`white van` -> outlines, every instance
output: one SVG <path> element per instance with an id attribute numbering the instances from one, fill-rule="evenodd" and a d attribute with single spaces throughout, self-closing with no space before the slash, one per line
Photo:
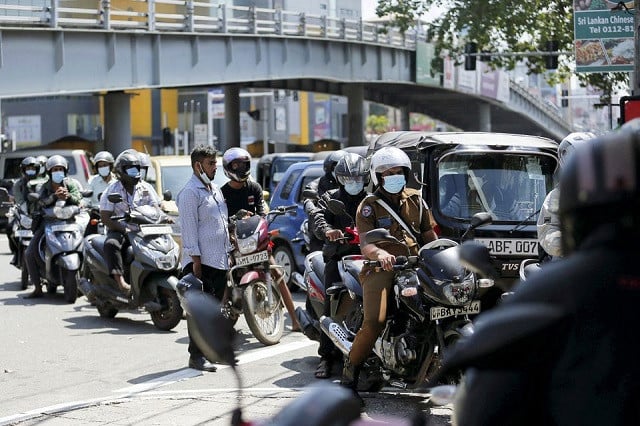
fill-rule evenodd
<path id="1" fill-rule="evenodd" d="M 7 180 L 14 181 L 20 177 L 20 164 L 23 159 L 29 156 L 35 156 L 44 155 L 48 157 L 58 154 L 64 156 L 69 165 L 68 176 L 77 180 L 86 190 L 89 178 L 93 174 L 91 163 L 91 154 L 87 151 L 80 149 L 59 149 L 37 150 L 20 150 L 9 152 L 0 153 L 0 179 L 6 188 Z"/>

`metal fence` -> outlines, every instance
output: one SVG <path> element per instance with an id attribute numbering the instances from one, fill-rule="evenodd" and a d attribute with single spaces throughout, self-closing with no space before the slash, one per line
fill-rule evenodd
<path id="1" fill-rule="evenodd" d="M 409 31 L 404 34 L 393 28 L 386 28 L 380 24 L 368 23 L 361 20 L 341 19 L 286 10 L 236 6 L 221 4 L 215 1 L 153 0 L 12 0 L 0 0 L 0 28 L 8 26 L 62 28 L 75 28 L 87 30 L 127 30 L 198 33 L 239 33 L 277 36 L 325 38 L 379 44 L 415 50 L 418 34 L 414 31 Z"/>

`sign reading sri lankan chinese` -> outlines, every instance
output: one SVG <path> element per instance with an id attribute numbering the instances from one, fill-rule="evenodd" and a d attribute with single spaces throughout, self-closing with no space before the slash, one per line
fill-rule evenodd
<path id="1" fill-rule="evenodd" d="M 634 1 L 623 2 L 626 9 L 618 1 L 602 0 L 574 0 L 574 43 L 577 72 L 598 72 L 633 71 L 634 55 Z M 616 7 L 620 10 L 611 10 Z"/>

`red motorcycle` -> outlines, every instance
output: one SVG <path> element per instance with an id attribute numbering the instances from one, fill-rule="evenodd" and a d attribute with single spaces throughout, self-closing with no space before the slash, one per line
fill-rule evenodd
<path id="1" fill-rule="evenodd" d="M 247 323 L 256 338 L 265 345 L 272 345 L 280 342 L 284 329 L 284 305 L 278 287 L 273 283 L 271 269 L 281 267 L 270 263 L 273 245 L 271 238 L 278 234 L 277 230 L 268 231 L 270 223 L 279 215 L 290 214 L 296 210 L 297 205 L 280 207 L 269 212 L 266 217 L 256 216 L 248 216 L 242 211 L 235 215 L 232 238 L 234 266 L 230 270 L 228 276 L 228 284 L 229 290 L 223 312 L 234 324 L 243 312 Z"/>

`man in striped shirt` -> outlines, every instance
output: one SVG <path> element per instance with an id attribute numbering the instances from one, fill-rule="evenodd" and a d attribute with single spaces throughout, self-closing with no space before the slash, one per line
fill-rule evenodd
<path id="1" fill-rule="evenodd" d="M 203 282 L 203 289 L 221 301 L 225 290 L 227 273 L 229 266 L 228 254 L 231 250 L 228 229 L 228 213 L 226 204 L 218 186 L 212 182 L 216 171 L 216 152 L 212 146 L 197 145 L 191 153 L 191 162 L 193 174 L 177 197 L 182 239 L 182 261 L 183 275 L 192 273 Z M 191 337 L 188 349 L 190 354 L 189 367 L 200 370 L 214 372 L 217 367 L 207 361 Z"/>

